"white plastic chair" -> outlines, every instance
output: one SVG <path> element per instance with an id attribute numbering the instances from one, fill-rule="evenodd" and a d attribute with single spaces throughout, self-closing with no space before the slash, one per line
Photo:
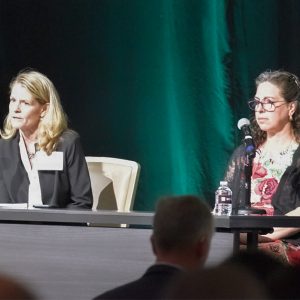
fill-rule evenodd
<path id="1" fill-rule="evenodd" d="M 90 175 L 93 197 L 93 210 L 99 210 L 103 209 L 110 210 L 116 210 L 120 212 L 128 212 L 132 210 L 134 202 L 138 181 L 139 180 L 140 166 L 137 162 L 123 159 L 108 157 L 95 157 L 87 156 L 86 159 Z"/>

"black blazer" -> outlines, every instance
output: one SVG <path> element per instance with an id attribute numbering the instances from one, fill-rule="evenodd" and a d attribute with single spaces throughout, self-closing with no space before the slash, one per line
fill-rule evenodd
<path id="1" fill-rule="evenodd" d="M 40 183 L 43 204 L 47 204 L 53 207 L 59 208 L 88 209 L 92 207 L 92 195 L 90 179 L 84 154 L 81 145 L 79 135 L 73 131 L 67 129 L 60 138 L 56 151 L 62 151 L 64 156 L 63 159 L 63 171 L 51 171 L 38 171 Z M 7 140 L 0 139 L 0 203 L 26 203 L 28 199 L 29 178 L 21 159 L 19 147 L 19 142 L 20 136 L 18 133 L 15 137 Z"/>
<path id="2" fill-rule="evenodd" d="M 106 292 L 94 298 L 94 300 L 105 299 L 159 299 L 167 285 L 175 276 L 180 274 L 180 269 L 173 266 L 161 264 L 150 266 L 147 270 L 143 276 L 135 281 L 129 283 L 116 288 Z"/>

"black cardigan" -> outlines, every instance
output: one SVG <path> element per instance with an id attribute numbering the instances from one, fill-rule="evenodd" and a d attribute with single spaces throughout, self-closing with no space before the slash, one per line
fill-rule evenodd
<path id="1" fill-rule="evenodd" d="M 63 171 L 52 171 L 38 171 L 40 183 L 43 204 L 47 204 L 53 207 L 60 208 L 83 209 L 90 209 L 92 206 L 92 195 L 90 179 L 84 154 L 81 145 L 79 135 L 75 132 L 67 129 L 60 137 L 56 151 L 63 151 Z M 0 203 L 26 203 L 28 199 L 29 178 L 21 159 L 19 147 L 20 134 L 16 134 L 16 136 L 8 140 L 0 139 Z"/>

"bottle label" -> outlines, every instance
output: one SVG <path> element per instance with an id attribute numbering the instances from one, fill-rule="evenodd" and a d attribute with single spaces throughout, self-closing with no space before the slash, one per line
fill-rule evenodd
<path id="1" fill-rule="evenodd" d="M 218 199 L 219 201 L 217 202 L 222 203 L 226 203 L 231 204 L 231 197 L 229 196 L 219 196 Z"/>

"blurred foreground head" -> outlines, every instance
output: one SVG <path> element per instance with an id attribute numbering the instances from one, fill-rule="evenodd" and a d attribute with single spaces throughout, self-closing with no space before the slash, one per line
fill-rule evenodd
<path id="1" fill-rule="evenodd" d="M 166 293 L 165 299 L 230 299 L 268 299 L 268 295 L 266 290 L 262 283 L 249 271 L 247 269 L 233 265 L 222 265 L 200 270 L 194 272 L 182 274 L 180 278 L 171 283 Z"/>
<path id="2" fill-rule="evenodd" d="M 6 275 L 0 274 L 0 300 L 35 300 L 36 298 L 31 292 L 29 289 L 19 282 L 13 278 Z"/>
<path id="3" fill-rule="evenodd" d="M 214 231 L 213 218 L 209 207 L 201 198 L 190 195 L 184 195 L 182 196 L 172 196 L 160 198 L 157 204 L 153 225 L 153 234 L 151 238 L 154 253 L 157 257 L 157 262 L 165 262 L 175 264 L 188 269 L 193 269 L 203 266 L 207 258 L 210 246 L 212 236 Z"/>

